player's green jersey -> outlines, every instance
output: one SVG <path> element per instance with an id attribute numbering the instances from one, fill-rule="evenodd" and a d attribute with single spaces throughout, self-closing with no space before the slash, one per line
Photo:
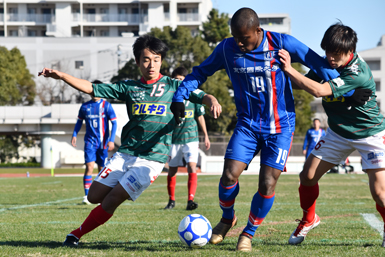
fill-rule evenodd
<path id="1" fill-rule="evenodd" d="M 205 110 L 203 105 L 191 103 L 190 101 L 186 100 L 184 101 L 185 107 L 185 120 L 177 126 L 174 130 L 172 138 L 172 144 L 186 144 L 190 142 L 199 141 L 198 134 L 198 127 L 195 118 L 205 114 Z"/>
<path id="2" fill-rule="evenodd" d="M 333 96 L 323 97 L 322 104 L 328 117 L 328 122 L 329 126 L 334 132 L 343 137 L 349 139 L 357 139 L 369 137 L 382 131 L 385 129 L 384 118 L 380 111 L 376 98 L 376 86 L 370 69 L 365 61 L 355 52 L 352 60 L 344 67 L 338 70 L 340 73 L 340 77 L 328 81 L 333 92 Z M 365 105 L 356 107 L 352 106 L 350 110 L 345 101 L 343 94 L 357 88 L 366 88 L 372 90 L 372 95 Z M 315 77 L 315 73 L 311 71 L 306 75 L 313 80 L 320 81 L 320 79 Z"/>
<path id="3" fill-rule="evenodd" d="M 150 160 L 165 163 L 167 160 L 171 145 L 172 133 L 176 125 L 174 117 L 170 109 L 170 107 L 174 93 L 181 82 L 166 76 L 161 76 L 157 80 L 147 81 L 142 80 L 138 81 L 129 80 L 125 81 L 121 81 L 113 84 L 93 84 L 94 93 L 96 97 L 111 99 L 117 99 L 125 102 L 129 118 L 129 122 L 123 127 L 121 138 L 122 143 L 118 151 L 124 153 Z M 201 89 L 190 94 L 190 101 L 201 104 L 205 94 Z"/>

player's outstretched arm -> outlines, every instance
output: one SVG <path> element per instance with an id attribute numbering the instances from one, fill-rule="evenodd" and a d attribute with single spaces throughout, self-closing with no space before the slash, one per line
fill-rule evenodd
<path id="1" fill-rule="evenodd" d="M 93 95 L 93 90 L 92 83 L 86 80 L 82 79 L 76 78 L 68 74 L 52 69 L 45 68 L 40 72 L 39 72 L 38 76 L 43 76 L 48 78 L 52 78 L 58 80 L 62 80 L 72 87 L 78 90 L 88 94 Z"/>
<path id="2" fill-rule="evenodd" d="M 211 115 L 216 119 L 219 117 L 222 111 L 222 107 L 221 106 L 217 100 L 213 95 L 207 94 L 203 97 L 202 104 L 208 105 L 207 106 L 209 107 Z"/>
<path id="3" fill-rule="evenodd" d="M 316 97 L 320 97 L 332 95 L 332 91 L 328 82 L 321 84 L 306 77 L 301 74 L 291 66 L 291 59 L 290 55 L 286 50 L 282 49 L 279 52 L 280 60 L 282 64 L 282 68 L 295 84 L 302 88 L 309 93 Z"/>
<path id="4" fill-rule="evenodd" d="M 204 117 L 205 116 L 201 115 L 197 118 L 199 126 L 201 127 L 202 131 L 204 134 L 205 146 L 206 150 L 209 150 L 211 144 L 208 136 L 207 129 Z"/>

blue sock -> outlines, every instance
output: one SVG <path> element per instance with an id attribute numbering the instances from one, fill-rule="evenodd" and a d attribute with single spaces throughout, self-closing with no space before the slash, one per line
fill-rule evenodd
<path id="1" fill-rule="evenodd" d="M 270 210 L 273 205 L 275 197 L 275 193 L 270 196 L 265 196 L 257 192 L 254 196 L 251 204 L 251 208 L 249 216 L 249 219 L 246 227 L 244 228 L 243 233 L 246 233 L 252 236 L 254 236 L 256 230 L 262 222 Z"/>
<path id="2" fill-rule="evenodd" d="M 223 212 L 223 213 L 222 217 L 229 220 L 233 220 L 234 216 L 234 205 L 235 199 L 239 192 L 239 183 L 238 181 L 233 185 L 227 186 L 223 186 L 221 182 L 219 184 L 219 200 L 220 206 Z"/>
<path id="3" fill-rule="evenodd" d="M 92 183 L 92 175 L 84 175 L 83 180 L 83 182 L 85 194 L 87 197 L 89 189 Z"/>

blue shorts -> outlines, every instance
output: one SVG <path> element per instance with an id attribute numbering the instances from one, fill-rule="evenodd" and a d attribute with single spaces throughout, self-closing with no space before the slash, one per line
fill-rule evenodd
<path id="1" fill-rule="evenodd" d="M 291 148 L 293 137 L 293 132 L 285 132 L 277 134 L 270 134 L 256 133 L 242 126 L 237 126 L 234 131 L 226 150 L 225 158 L 240 161 L 244 163 L 249 164 L 256 155 L 261 151 L 260 159 L 260 163 L 283 171 Z"/>
<path id="2" fill-rule="evenodd" d="M 99 167 L 104 167 L 105 165 L 105 161 L 108 156 L 108 149 L 100 149 L 100 147 L 96 147 L 90 144 L 87 144 L 86 142 L 84 150 L 85 163 L 94 162 L 96 162 Z"/>

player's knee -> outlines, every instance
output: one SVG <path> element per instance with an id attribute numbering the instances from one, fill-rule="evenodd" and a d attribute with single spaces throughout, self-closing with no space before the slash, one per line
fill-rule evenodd
<path id="1" fill-rule="evenodd" d="M 233 185 L 238 181 L 238 177 L 234 176 L 231 172 L 226 172 L 222 175 L 221 180 L 222 185 L 227 186 Z"/>
<path id="2" fill-rule="evenodd" d="M 385 191 L 380 191 L 382 192 L 379 192 L 374 195 L 373 196 L 375 202 L 381 207 L 385 207 Z"/>

